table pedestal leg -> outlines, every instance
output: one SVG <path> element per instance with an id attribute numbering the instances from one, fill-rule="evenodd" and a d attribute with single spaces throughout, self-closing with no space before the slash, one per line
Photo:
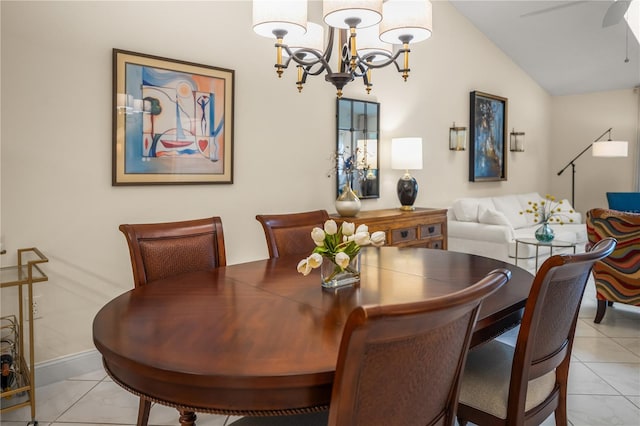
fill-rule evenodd
<path id="1" fill-rule="evenodd" d="M 197 417 L 195 413 L 191 411 L 179 410 L 180 415 L 179 419 L 181 426 L 194 426 Z"/>
<path id="2" fill-rule="evenodd" d="M 139 402 L 139 406 L 137 422 L 137 426 L 147 426 L 150 412 L 151 405 L 151 401 L 145 399 L 141 397 Z"/>

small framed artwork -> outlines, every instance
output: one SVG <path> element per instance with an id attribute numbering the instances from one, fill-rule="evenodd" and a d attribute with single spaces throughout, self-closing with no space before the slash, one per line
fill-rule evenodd
<path id="1" fill-rule="evenodd" d="M 113 56 L 113 161 L 112 185 L 199 184 L 233 183 L 234 71 L 220 68 L 114 49 Z"/>
<path id="2" fill-rule="evenodd" d="M 470 95 L 470 143 L 469 180 L 473 182 L 484 181 L 496 181 L 507 180 L 507 157 L 505 149 L 505 137 L 507 126 L 507 98 L 501 97 L 480 92 L 474 90 Z"/>

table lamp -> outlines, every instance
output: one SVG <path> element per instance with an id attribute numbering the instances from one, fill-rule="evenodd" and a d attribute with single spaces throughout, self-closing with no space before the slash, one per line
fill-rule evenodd
<path id="1" fill-rule="evenodd" d="M 418 190 L 418 184 L 415 178 L 409 174 L 409 170 L 419 170 L 423 168 L 422 155 L 422 138 L 416 137 L 409 137 L 405 138 L 396 138 L 392 139 L 391 153 L 392 155 L 392 169 L 405 170 L 405 174 L 399 179 L 397 186 L 397 192 L 401 205 L 400 210 L 414 210 L 413 205 L 417 196 Z"/>

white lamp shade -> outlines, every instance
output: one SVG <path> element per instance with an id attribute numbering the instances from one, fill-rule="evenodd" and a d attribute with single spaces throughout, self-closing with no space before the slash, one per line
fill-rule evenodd
<path id="1" fill-rule="evenodd" d="M 423 165 L 422 158 L 422 138 L 416 137 L 409 137 L 407 138 L 396 138 L 392 139 L 391 153 L 392 159 L 392 169 L 409 170 L 417 170 L 422 169 Z"/>
<path id="2" fill-rule="evenodd" d="M 344 21 L 354 18 L 360 19 L 360 23 L 356 24 L 356 28 L 365 28 L 379 23 L 382 19 L 382 0 L 323 0 L 323 12 L 324 20 L 329 26 L 344 29 L 349 29 L 349 25 Z"/>
<path id="3" fill-rule="evenodd" d="M 304 48 L 315 50 L 321 55 L 324 47 L 324 29 L 321 25 L 311 22 L 307 22 L 307 30 L 306 34 L 301 35 L 287 36 L 286 44 L 294 53 L 298 50 Z M 283 50 L 283 55 L 288 56 L 287 50 Z M 308 59 L 316 59 L 313 56 Z"/>
<path id="4" fill-rule="evenodd" d="M 601 141 L 599 142 L 593 142 L 593 148 L 592 155 L 595 157 L 628 157 L 628 143 L 625 141 Z"/>
<path id="5" fill-rule="evenodd" d="M 286 31 L 287 35 L 292 36 L 299 36 L 305 34 L 307 23 L 307 0 L 253 0 L 253 29 L 259 35 L 270 38 L 275 38 L 274 31 Z"/>
<path id="6" fill-rule="evenodd" d="M 414 43 L 426 40 L 432 35 L 432 5 L 430 1 L 426 0 L 389 0 L 383 4 L 383 20 L 380 26 L 380 37 L 382 41 L 389 43 L 402 44 L 401 37 L 411 36 L 410 43 Z"/>
<path id="7" fill-rule="evenodd" d="M 376 24 L 370 27 L 358 29 L 356 34 L 357 40 L 357 46 L 358 54 L 362 57 L 368 54 L 379 52 L 385 52 L 390 55 L 393 53 L 393 45 L 380 40 L 379 35 L 379 25 Z M 372 63 L 388 60 L 388 58 L 381 55 L 374 57 Z"/>

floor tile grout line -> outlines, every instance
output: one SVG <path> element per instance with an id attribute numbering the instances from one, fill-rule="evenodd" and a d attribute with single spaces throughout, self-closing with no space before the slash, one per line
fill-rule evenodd
<path id="1" fill-rule="evenodd" d="M 49 423 L 54 423 L 58 421 L 61 417 L 74 407 L 80 400 L 86 396 L 93 390 L 102 382 L 100 381 L 95 381 L 94 385 L 80 396 L 65 409 L 56 417 L 56 419 Z M 64 380 L 67 381 L 74 381 L 72 380 Z M 68 423 L 66 422 L 60 422 L 63 423 Z M 40 422 L 37 423 L 40 424 Z"/>

